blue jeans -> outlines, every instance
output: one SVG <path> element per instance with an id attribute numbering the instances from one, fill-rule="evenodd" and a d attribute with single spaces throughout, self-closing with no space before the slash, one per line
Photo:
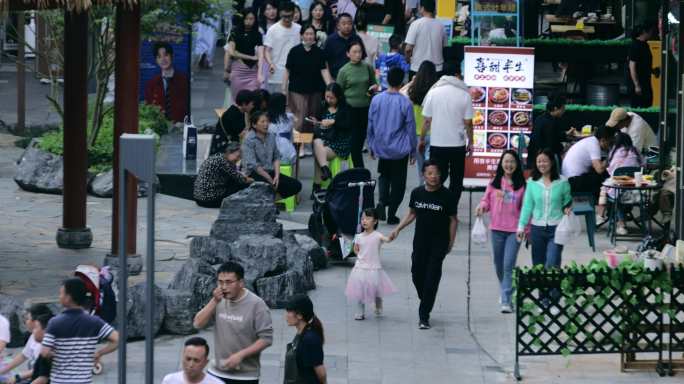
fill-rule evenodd
<path id="1" fill-rule="evenodd" d="M 416 167 L 418 175 L 420 185 L 424 184 L 422 167 L 425 161 L 429 159 L 430 139 L 430 135 L 426 135 L 425 140 L 425 150 L 424 154 L 420 153 L 416 148 Z"/>
<path id="2" fill-rule="evenodd" d="M 554 243 L 556 226 L 548 226 L 544 227 L 531 225 L 530 241 L 532 248 L 531 252 L 533 265 L 544 265 L 547 270 L 554 267 L 560 268 L 561 262 L 561 257 L 563 246 Z"/>
<path id="3" fill-rule="evenodd" d="M 494 263 L 501 290 L 501 300 L 502 304 L 512 304 L 511 299 L 513 290 L 512 283 L 512 276 L 515 265 L 520 244 L 517 240 L 515 232 L 507 232 L 492 230 L 491 235 Z"/>

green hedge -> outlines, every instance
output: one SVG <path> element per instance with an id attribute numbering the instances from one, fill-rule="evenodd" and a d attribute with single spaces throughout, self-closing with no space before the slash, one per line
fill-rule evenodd
<path id="1" fill-rule="evenodd" d="M 573 104 L 566 104 L 566 111 L 591 112 L 606 112 L 610 113 L 614 109 L 619 106 L 597 106 L 593 105 Z M 638 113 L 656 113 L 660 111 L 660 107 L 638 108 L 634 108 L 622 106 L 626 111 Z M 534 104 L 534 111 L 544 111 L 546 107 L 546 104 Z"/>
<path id="2" fill-rule="evenodd" d="M 578 40 L 562 38 L 532 38 L 521 40 L 521 45 L 525 47 L 556 46 L 560 46 L 597 47 L 628 47 L 631 43 L 631 39 L 605 40 L 594 39 L 590 40 Z M 507 38 L 505 39 L 495 39 L 491 41 L 491 44 L 499 46 L 516 46 L 516 38 Z M 470 45 L 471 43 L 471 37 L 458 36 L 451 39 L 451 44 Z"/>
<path id="3" fill-rule="evenodd" d="M 97 139 L 92 147 L 88 149 L 88 159 L 89 171 L 93 173 L 97 173 L 106 171 L 112 168 L 113 154 L 114 120 L 113 111 L 104 116 L 102 123 Z M 169 122 L 158 107 L 145 104 L 140 104 L 139 109 L 139 133 L 153 133 L 159 136 L 168 133 Z M 39 144 L 39 148 L 45 151 L 62 156 L 64 151 L 63 144 L 64 129 L 60 128 L 59 130 L 49 132 L 42 136 Z M 92 109 L 88 117 L 88 135 L 90 134 L 92 123 Z"/>

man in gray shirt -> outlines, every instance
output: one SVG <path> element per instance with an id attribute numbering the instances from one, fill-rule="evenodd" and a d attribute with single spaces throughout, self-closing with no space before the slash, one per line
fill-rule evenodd
<path id="1" fill-rule="evenodd" d="M 244 273 L 243 267 L 233 261 L 222 264 L 217 273 L 218 286 L 213 293 L 213 297 L 207 305 L 195 316 L 193 324 L 195 328 L 200 329 L 206 326 L 212 317 L 215 317 L 214 341 L 215 359 L 209 369 L 209 373 L 229 384 L 258 384 L 260 373 L 260 352 L 272 345 L 273 331 L 270 310 L 261 298 L 245 288 Z"/>

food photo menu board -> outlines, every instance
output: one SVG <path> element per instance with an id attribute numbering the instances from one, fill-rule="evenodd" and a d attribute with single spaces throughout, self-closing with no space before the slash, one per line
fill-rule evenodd
<path id="1" fill-rule="evenodd" d="M 469 87 L 474 109 L 473 125 L 474 131 L 473 154 L 466 159 L 465 178 L 491 178 L 495 173 L 499 158 L 503 152 L 509 149 L 522 150 L 523 157 L 526 157 L 526 150 L 532 130 L 533 91 L 534 71 L 534 48 L 488 47 L 465 47 L 464 67 L 464 80 Z"/>

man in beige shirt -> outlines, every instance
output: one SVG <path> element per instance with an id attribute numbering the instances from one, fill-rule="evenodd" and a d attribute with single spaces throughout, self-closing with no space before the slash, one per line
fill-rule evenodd
<path id="1" fill-rule="evenodd" d="M 222 264 L 217 273 L 218 286 L 213 293 L 213 297 L 210 301 L 195 317 L 193 324 L 195 328 L 200 329 L 206 326 L 211 318 L 215 318 L 214 341 L 215 359 L 208 370 L 210 374 L 221 379 L 226 383 L 233 384 L 258 384 L 260 374 L 260 353 L 272 344 L 273 332 L 270 310 L 261 298 L 245 288 L 244 273 L 243 267 L 233 261 Z"/>

